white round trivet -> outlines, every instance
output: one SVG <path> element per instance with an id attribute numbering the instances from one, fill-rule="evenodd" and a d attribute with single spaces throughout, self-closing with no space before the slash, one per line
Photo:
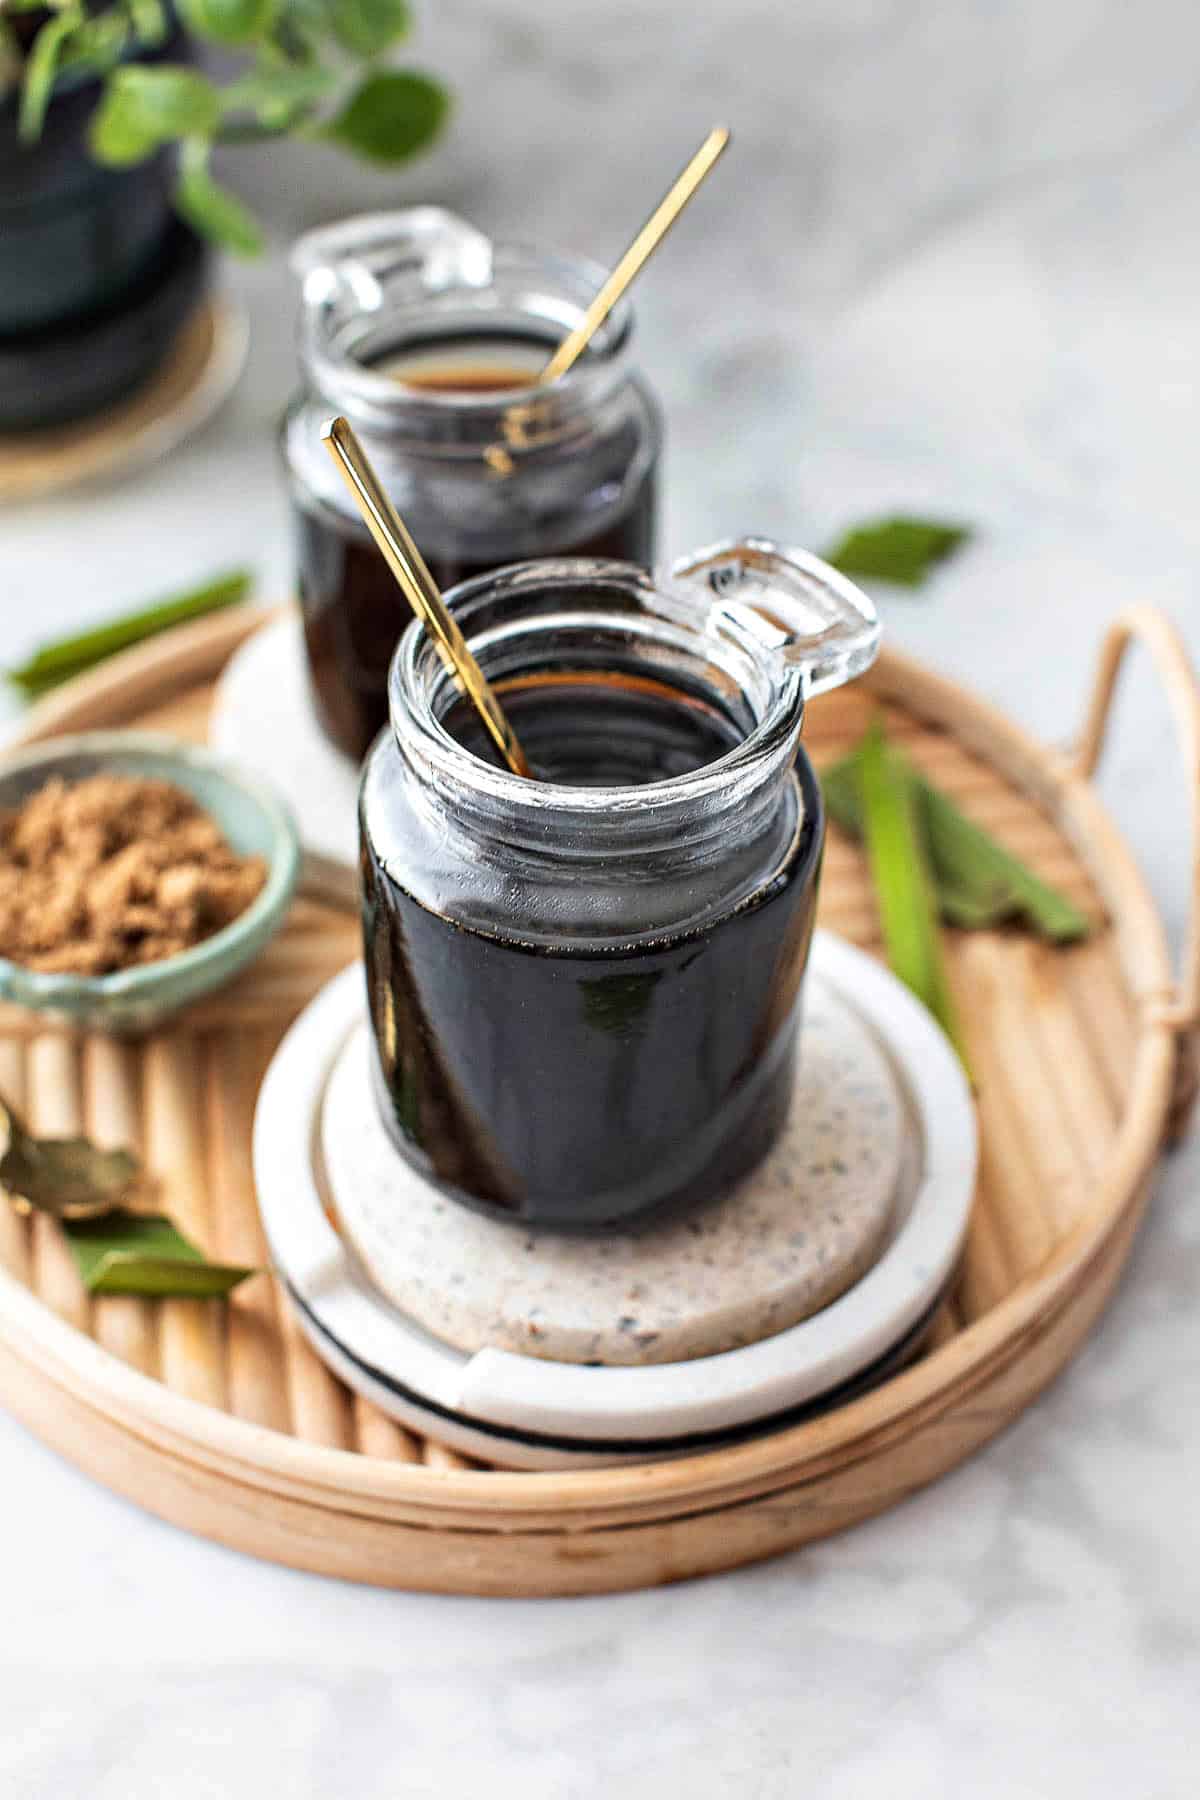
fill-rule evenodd
<path id="1" fill-rule="evenodd" d="M 314 714 L 308 683 L 301 623 L 298 614 L 290 613 L 258 630 L 229 661 L 216 688 L 208 735 L 213 747 L 268 779 L 289 806 L 298 825 L 305 854 L 304 886 L 337 902 L 356 902 L 358 842 L 357 827 L 358 766 L 326 738 Z"/>
<path id="2" fill-rule="evenodd" d="M 852 1378 L 802 1404 L 728 1429 L 664 1437 L 615 1440 L 558 1437 L 488 1424 L 433 1405 L 427 1397 L 356 1356 L 318 1324 L 313 1313 L 289 1290 L 290 1312 L 319 1355 L 344 1382 L 409 1429 L 499 1467 L 531 1469 L 591 1468 L 669 1460 L 731 1445 L 770 1431 L 784 1429 L 847 1402 L 903 1369 L 920 1354 L 943 1297 L 940 1293 L 916 1325 L 892 1348 Z"/>
<path id="3" fill-rule="evenodd" d="M 762 1339 L 813 1314 L 846 1290 L 874 1262 L 890 1224 L 903 1151 L 904 1108 L 897 1082 L 880 1048 L 853 1012 L 817 981 L 807 996 L 802 1055 L 788 1125 L 765 1161 L 720 1202 L 635 1235 L 584 1237 L 525 1228 L 474 1213 L 441 1193 L 399 1155 L 382 1124 L 373 1081 L 373 1047 L 365 1023 L 348 1039 L 333 1068 L 323 1109 L 320 1141 L 337 1219 L 379 1289 L 408 1317 L 463 1352 L 502 1348 L 555 1361 L 639 1366 L 713 1355 Z"/>
<path id="4" fill-rule="evenodd" d="M 263 1083 L 255 1124 L 254 1161 L 262 1216 L 274 1263 L 310 1336 L 341 1376 L 395 1415 L 465 1450 L 512 1466 L 549 1467 L 677 1454 L 697 1436 L 730 1433 L 789 1413 L 877 1369 L 911 1343 L 952 1274 L 965 1235 L 975 1178 L 976 1134 L 972 1102 L 957 1059 L 926 1012 L 888 972 L 863 953 L 819 931 L 814 942 L 810 979 L 856 1013 L 890 1057 L 904 1093 L 910 1128 L 893 1233 L 881 1256 L 857 1283 L 811 1318 L 742 1348 L 678 1363 L 633 1367 L 604 1367 L 552 1362 L 492 1347 L 467 1355 L 424 1331 L 382 1295 L 331 1221 L 332 1208 L 315 1131 L 332 1067 L 365 1013 L 362 969 L 348 969 L 324 989 L 288 1033 Z"/>

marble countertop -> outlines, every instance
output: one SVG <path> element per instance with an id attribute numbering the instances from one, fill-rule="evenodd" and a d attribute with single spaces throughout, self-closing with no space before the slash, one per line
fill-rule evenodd
<path id="1" fill-rule="evenodd" d="M 136 483 L 0 514 L 5 658 L 41 635 L 244 559 L 259 567 L 264 595 L 287 592 L 289 551 L 272 431 L 292 378 L 290 299 L 281 249 L 291 230 L 357 206 L 434 199 L 485 225 L 609 257 L 714 119 L 734 125 L 737 148 L 641 285 L 641 343 L 671 421 L 667 546 L 680 549 L 744 527 L 821 547 L 845 523 L 883 508 L 932 509 L 975 525 L 976 541 L 918 597 L 882 596 L 891 640 L 970 681 L 1046 737 L 1074 729 L 1104 622 L 1132 600 L 1161 604 L 1200 654 L 1196 401 L 1200 361 L 1200 255 L 1192 222 L 1200 179 L 1200 25 L 1187 2 L 863 0 L 700 8 L 669 0 L 552 9 L 533 0 L 440 0 L 428 9 L 418 54 L 460 90 L 457 130 L 433 158 L 398 177 L 360 174 L 329 154 L 271 151 L 233 178 L 270 211 L 273 254 L 229 274 L 252 314 L 253 358 L 234 400 L 203 435 Z M 931 1490 L 851 1534 L 764 1566 L 667 1590 L 583 1601 L 493 1603 L 364 1591 L 254 1563 L 164 1526 L 91 1484 L 0 1414 L 5 1529 L 0 1545 L 0 1790 L 24 1800 L 233 1800 L 535 1795 L 850 1800 L 969 1793 L 972 1800 L 1078 1794 L 1180 1800 L 1195 1793 L 1200 1647 L 1200 1212 L 1195 1138 L 1165 1164 L 1155 1204 L 1113 1306 L 1072 1368 L 1003 1438 Z M 1185 893 L 1186 815 L 1163 702 L 1142 670 L 1130 682 L 1104 784 L 1178 937 Z"/>

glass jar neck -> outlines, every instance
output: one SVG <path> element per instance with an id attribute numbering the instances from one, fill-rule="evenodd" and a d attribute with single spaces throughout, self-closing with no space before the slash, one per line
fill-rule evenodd
<path id="1" fill-rule="evenodd" d="M 727 722 L 732 746 L 726 753 L 686 773 L 633 786 L 577 786 L 553 780 L 524 780 L 473 755 L 448 730 L 446 718 L 459 701 L 458 688 L 431 641 L 419 627 L 406 632 L 393 663 L 390 687 L 391 727 L 412 781 L 445 830 L 498 850 L 604 886 L 659 877 L 668 864 L 675 876 L 747 853 L 747 862 L 762 863 L 762 838 L 779 833 L 781 804 L 796 758 L 803 713 L 802 678 L 750 638 L 723 630 L 719 613 L 660 592 L 641 572 L 625 564 L 563 559 L 524 564 L 464 584 L 452 592 L 455 614 L 487 678 L 501 690 L 523 677 L 588 676 L 649 681 L 680 703 L 697 702 Z"/>
<path id="2" fill-rule="evenodd" d="M 579 363 L 562 379 L 539 390 L 533 380 L 562 337 L 579 323 L 605 272 L 583 259 L 487 241 L 454 220 L 454 230 L 467 234 L 453 256 L 438 236 L 418 254 L 388 239 L 357 250 L 336 227 L 334 247 L 320 261 L 320 232 L 302 261 L 303 293 L 300 352 L 308 390 L 331 411 L 343 412 L 366 436 L 469 454 L 497 445 L 516 459 L 585 428 L 589 419 L 631 378 L 632 315 L 625 302 L 616 307 Z M 471 361 L 513 368 L 520 378 L 511 385 L 472 390 L 462 385 L 428 385 L 428 366 L 450 356 L 460 366 Z M 418 377 L 406 384 L 406 369 Z"/>

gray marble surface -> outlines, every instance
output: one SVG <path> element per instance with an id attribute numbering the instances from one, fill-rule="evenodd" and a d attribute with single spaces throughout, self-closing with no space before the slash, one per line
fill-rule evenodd
<path id="1" fill-rule="evenodd" d="M 419 171 L 367 178 L 328 158 L 271 151 L 235 178 L 270 208 L 274 238 L 353 205 L 434 198 L 487 225 L 609 255 L 713 119 L 730 120 L 738 147 L 641 287 L 642 345 L 671 419 L 669 544 L 680 548 L 745 525 L 820 546 L 845 522 L 879 507 L 932 507 L 976 524 L 978 541 L 918 599 L 883 597 L 892 639 L 971 681 L 1046 736 L 1072 731 L 1104 621 L 1132 599 L 1163 605 L 1200 653 L 1195 411 L 1200 359 L 1200 24 L 1187 1 L 816 0 L 696 6 L 661 0 L 556 8 L 530 0 L 440 0 L 429 6 L 419 52 L 461 91 L 457 132 Z M 976 1800 L 1071 1795 L 1180 1800 L 1196 1792 L 1200 1592 L 1200 1216 L 1196 1141 L 1173 1156 L 1118 1298 L 1079 1359 L 1047 1396 L 973 1463 L 890 1515 L 809 1552 L 734 1575 L 643 1595 L 540 1604 L 442 1600 L 355 1590 L 256 1564 L 173 1531 L 96 1488 L 2 1417 L 0 1790 L 23 1800 L 249 1800 L 253 1797 L 516 1795 L 867 1800 L 964 1792 Z M 253 313 L 254 359 L 234 401 L 203 437 L 134 485 L 0 515 L 5 655 L 42 633 L 244 557 L 260 566 L 265 593 L 287 591 L 287 530 L 270 435 L 291 376 L 288 288 L 278 253 L 231 276 Z M 1140 670 L 1124 703 L 1105 783 L 1177 933 L 1188 851 L 1182 791 L 1162 702 Z"/>

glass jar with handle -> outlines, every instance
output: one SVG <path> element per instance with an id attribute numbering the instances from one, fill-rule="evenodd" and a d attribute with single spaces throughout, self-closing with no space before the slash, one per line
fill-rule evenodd
<path id="1" fill-rule="evenodd" d="M 654 561 L 657 477 L 663 429 L 657 403 L 631 361 L 632 313 L 620 302 L 578 363 L 560 380 L 539 388 L 534 380 L 563 336 L 580 321 L 605 272 L 583 259 L 493 241 L 441 208 L 419 208 L 349 220 L 299 239 L 292 258 L 302 284 L 301 355 L 303 386 L 283 425 L 282 442 L 292 504 L 301 605 L 314 706 L 327 733 L 349 756 L 360 758 L 387 717 L 387 670 L 408 610 L 318 443 L 319 426 L 331 412 L 348 417 L 443 591 L 462 580 L 529 557 L 564 554 L 615 557 L 649 567 Z"/>
<path id="2" fill-rule="evenodd" d="M 627 563 L 559 558 L 526 563 L 466 582 L 447 597 L 473 652 L 502 702 L 539 779 L 526 781 L 498 764 L 490 742 L 422 627 L 409 627 L 391 666 L 391 725 L 368 757 L 361 792 L 364 937 L 379 1103 L 400 1152 L 457 1200 L 530 1226 L 620 1230 L 714 1197 L 751 1169 L 772 1145 L 792 1104 L 803 981 L 815 913 L 824 824 L 819 786 L 799 740 L 807 697 L 856 675 L 875 657 L 879 623 L 868 599 L 817 558 L 748 538 L 685 558 L 655 581 Z"/>

